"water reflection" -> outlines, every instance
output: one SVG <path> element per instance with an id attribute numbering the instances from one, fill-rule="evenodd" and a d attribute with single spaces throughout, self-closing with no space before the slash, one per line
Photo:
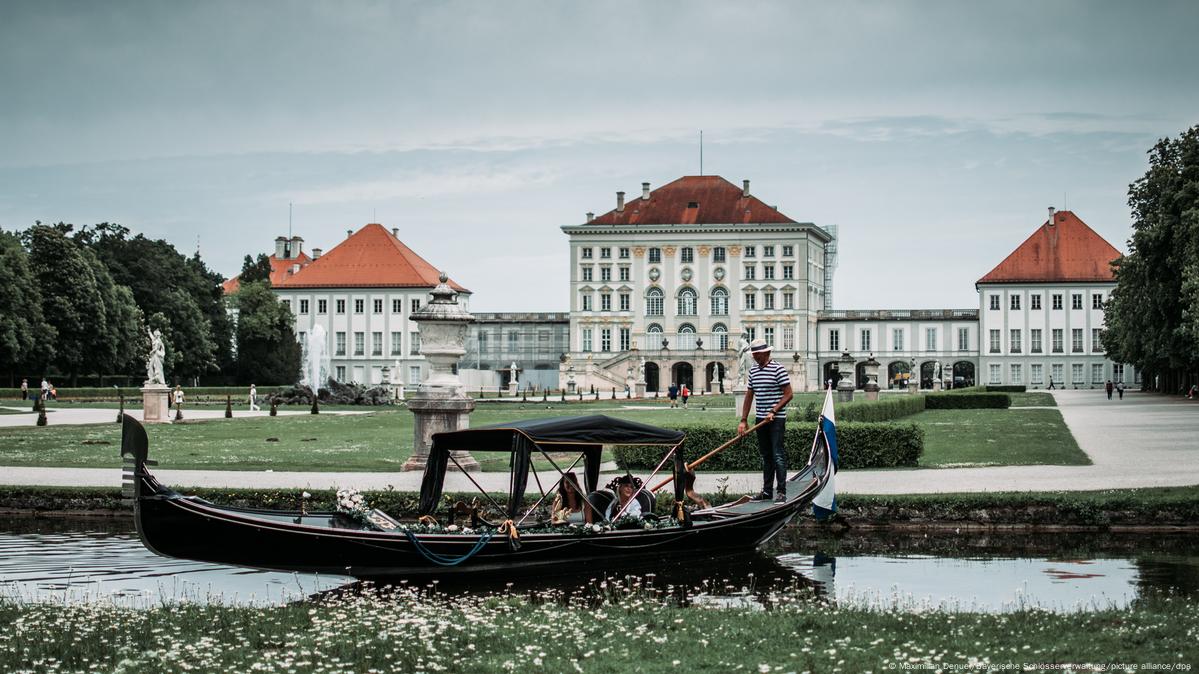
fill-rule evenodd
<path id="1" fill-rule="evenodd" d="M 600 596 L 634 589 L 672 597 L 682 604 L 697 607 L 771 608 L 772 602 L 825 599 L 848 605 L 925 610 L 1003 611 L 1032 606 L 1053 610 L 1123 607 L 1150 591 L 1199 595 L 1199 544 L 1187 536 L 1070 535 L 861 532 L 831 536 L 790 529 L 760 553 L 712 559 L 669 560 L 644 566 L 554 578 L 541 577 L 521 583 L 441 582 L 430 590 L 443 593 L 527 592 L 552 587 L 564 593 Z M 128 521 L 18 519 L 0 526 L 0 595 L 23 601 L 112 601 L 133 606 L 156 605 L 162 602 L 193 601 L 228 604 L 274 604 L 362 589 L 349 578 L 267 572 L 157 557 L 142 547 Z"/>

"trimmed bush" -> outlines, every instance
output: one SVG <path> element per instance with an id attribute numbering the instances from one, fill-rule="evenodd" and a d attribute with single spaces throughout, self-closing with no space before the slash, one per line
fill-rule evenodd
<path id="1" fill-rule="evenodd" d="M 835 414 L 837 422 L 879 422 L 897 419 L 916 414 L 925 410 L 924 397 L 919 395 L 895 395 L 882 396 L 874 401 L 861 399 L 848 403 L 835 403 Z M 816 422 L 822 409 L 822 403 L 809 402 L 789 418 L 812 422 Z M 793 404 L 792 409 L 798 407 Z"/>
<path id="2" fill-rule="evenodd" d="M 1011 397 L 1005 393 L 942 393 L 926 395 L 926 409 L 1007 409 L 1011 404 Z"/>
<path id="3" fill-rule="evenodd" d="M 984 387 L 986 392 L 1005 393 L 1023 393 L 1027 391 L 1026 386 L 1022 385 L 988 385 Z"/>
<path id="4" fill-rule="evenodd" d="M 127 399 L 141 398 L 141 389 L 136 387 L 122 387 L 118 389 L 113 387 L 69 388 L 57 387 L 58 401 L 82 401 L 116 401 L 121 393 Z M 183 387 L 187 402 L 210 401 L 223 401 L 227 396 L 240 397 L 248 396 L 249 385 L 229 387 Z M 259 396 L 263 397 L 290 389 L 290 387 L 265 387 L 259 386 L 258 391 Z M 20 399 L 21 394 L 19 389 L 0 389 L 0 399 Z M 40 389 L 30 381 L 30 395 L 35 396 Z"/>
<path id="5" fill-rule="evenodd" d="M 915 424 L 898 424 L 837 422 L 837 435 L 841 469 L 852 469 L 915 466 L 923 450 L 924 430 Z M 712 471 L 755 471 L 761 469 L 761 460 L 755 433 L 704 463 L 702 469 Z M 703 425 L 681 425 L 674 427 L 688 434 L 683 456 L 689 463 L 732 438 L 736 430 L 729 426 Z M 784 441 L 789 466 L 795 468 L 806 465 L 816 429 L 815 423 L 793 422 L 787 425 Z M 618 446 L 613 449 L 616 460 L 622 468 L 653 469 L 658 463 L 666 450 L 653 446 Z"/>

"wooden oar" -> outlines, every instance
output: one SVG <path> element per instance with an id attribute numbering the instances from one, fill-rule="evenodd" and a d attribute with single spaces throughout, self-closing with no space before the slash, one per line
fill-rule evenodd
<path id="1" fill-rule="evenodd" d="M 761 426 L 768 422 L 764 419 L 735 437 L 692 462 L 685 465 L 685 469 L 689 472 L 742 439 Z M 674 480 L 674 476 L 672 475 L 665 479 L 651 490 L 655 492 L 668 484 Z"/>

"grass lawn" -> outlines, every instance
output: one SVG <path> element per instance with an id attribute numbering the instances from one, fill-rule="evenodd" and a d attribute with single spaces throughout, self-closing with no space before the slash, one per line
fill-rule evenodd
<path id="1" fill-rule="evenodd" d="M 1010 393 L 1011 403 L 1011 407 L 1056 407 L 1056 401 L 1051 393 L 1040 391 L 1033 391 L 1022 393 Z"/>
<path id="2" fill-rule="evenodd" d="M 1043 464 L 1062 465 L 1085 465 L 1092 462 L 1081 450 L 1056 409 L 968 409 L 964 410 L 929 410 L 902 420 L 920 424 L 925 430 L 925 448 L 919 462 L 921 467 L 946 467 Z"/>
<path id="3" fill-rule="evenodd" d="M 401 672 L 424 671 L 479 672 L 841 672 L 1030 670 L 1037 663 L 1149 663 L 1180 666 L 1176 671 L 1190 671 L 1199 657 L 1199 613 L 1192 597 L 1144 598 L 1128 608 L 1100 607 L 1092 611 L 1053 612 L 1022 607 L 1004 615 L 924 609 L 876 610 L 840 606 L 819 598 L 806 586 L 759 596 L 749 587 L 725 608 L 680 605 L 667 591 L 641 589 L 641 580 L 607 580 L 591 591 L 566 595 L 552 591 L 457 595 L 407 588 L 391 588 L 269 608 L 246 608 L 180 604 L 136 610 L 104 603 L 20 605 L 0 600 L 0 668 L 5 671 L 238 672 Z"/>

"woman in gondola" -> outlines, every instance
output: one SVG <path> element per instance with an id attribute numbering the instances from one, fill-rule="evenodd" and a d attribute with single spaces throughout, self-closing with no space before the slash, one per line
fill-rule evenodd
<path id="1" fill-rule="evenodd" d="M 564 524 L 583 521 L 583 494 L 576 475 L 573 471 L 566 473 L 559 485 L 558 491 L 551 506 L 551 523 L 556 524 Z"/>
<path id="2" fill-rule="evenodd" d="M 640 519 L 643 515 L 641 504 L 633 498 L 634 493 L 641 487 L 642 483 L 641 479 L 626 473 L 627 474 L 614 479 L 607 485 L 617 496 L 608 507 L 605 517 L 610 521 L 623 510 L 622 518 Z"/>

